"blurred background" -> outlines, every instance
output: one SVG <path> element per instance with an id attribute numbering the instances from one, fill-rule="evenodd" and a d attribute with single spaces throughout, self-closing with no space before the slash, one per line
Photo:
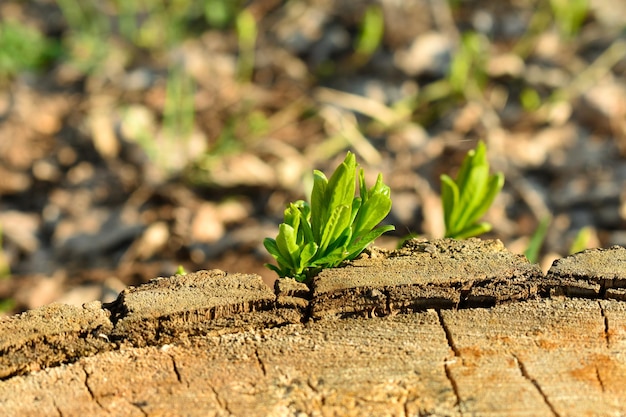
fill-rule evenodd
<path id="1" fill-rule="evenodd" d="M 233 272 L 258 272 L 270 284 L 276 277 L 262 265 L 271 260 L 262 245 L 263 237 L 275 236 L 286 204 L 308 194 L 312 168 L 331 173 L 349 150 L 355 152 L 370 185 L 380 171 L 392 189 L 393 209 L 386 222 L 396 225 L 396 231 L 378 240 L 377 245 L 393 248 L 408 235 L 443 236 L 439 175 L 455 175 L 466 152 L 484 139 L 493 171 L 503 171 L 507 182 L 485 219 L 495 226 L 487 238 L 500 238 L 512 252 L 525 253 L 546 270 L 554 259 L 580 249 L 626 243 L 626 2 L 610 0 L 384 0 L 372 1 L 284 0 L 1 0 L 0 9 L 0 308 L 6 315 L 55 301 L 78 304 L 97 299 L 111 301 L 122 288 L 174 273 L 180 264 L 188 271 L 217 268 Z"/>

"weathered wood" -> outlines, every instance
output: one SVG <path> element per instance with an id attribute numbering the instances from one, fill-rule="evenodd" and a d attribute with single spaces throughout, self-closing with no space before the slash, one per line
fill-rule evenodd
<path id="1" fill-rule="evenodd" d="M 0 320 L 0 379 L 41 369 L 45 367 L 71 362 L 79 358 L 111 349 L 107 337 L 113 327 L 108 317 L 108 312 L 102 309 L 99 302 L 86 304 L 84 308 L 60 304 L 53 304 L 18 315 Z"/>
<path id="2" fill-rule="evenodd" d="M 544 292 L 548 292 L 553 295 L 563 295 L 593 298 L 626 299 L 626 248 L 617 246 L 606 249 L 589 249 L 555 261 L 549 271 L 543 284 Z"/>
<path id="3" fill-rule="evenodd" d="M 0 321 L 0 375 L 7 379 L 0 382 L 0 415 L 15 416 L 212 416 L 368 415 L 507 416 L 626 416 L 626 304 L 612 296 L 609 290 L 623 290 L 626 279 L 619 248 L 586 252 L 554 266 L 548 279 L 536 275 L 537 267 L 505 251 L 498 242 L 412 241 L 403 249 L 387 254 L 375 251 L 347 267 L 326 272 L 315 279 L 312 289 L 293 281 L 279 281 L 273 291 L 263 285 L 259 276 L 209 271 L 157 280 L 143 286 L 125 291 L 106 310 L 97 302 L 82 308 L 54 305 Z M 578 294 L 579 283 L 595 283 L 601 289 L 582 300 L 559 295 Z M 45 367 L 42 371 L 19 376 L 14 375 Z M 581 259 L 580 271 L 571 260 Z M 614 252 L 616 267 L 609 267 Z"/>
<path id="4" fill-rule="evenodd" d="M 612 301 L 595 301 L 564 298 L 508 305 L 501 308 L 458 311 L 441 311 L 442 320 L 456 355 L 456 360 L 448 362 L 447 369 L 456 384 L 462 411 L 470 414 L 491 412 L 495 415 L 559 416 L 606 415 L 619 415 L 626 412 L 626 402 L 622 401 L 626 393 L 626 362 L 614 353 L 623 350 L 626 339 L 626 305 Z"/>
<path id="5" fill-rule="evenodd" d="M 323 270 L 313 281 L 312 317 L 316 319 L 352 316 L 363 316 L 369 314 L 386 315 L 396 311 L 404 312 L 424 310 L 430 308 L 462 308 L 479 306 L 486 307 L 512 301 L 519 301 L 536 297 L 543 276 L 539 267 L 530 263 L 524 256 L 511 254 L 499 240 L 486 241 L 475 239 L 460 241 L 445 239 L 430 241 L 422 239 L 414 239 L 409 241 L 399 250 L 380 256 L 359 259 L 342 268 Z"/>
<path id="6" fill-rule="evenodd" d="M 145 285 L 123 291 L 115 302 L 109 306 L 115 326 L 111 334 L 112 339 L 131 343 L 135 346 L 142 346 L 168 343 L 181 337 L 202 334 L 216 334 L 226 332 L 235 332 L 255 328 L 266 328 L 301 321 L 301 314 L 293 309 L 275 309 L 275 293 L 264 284 L 260 276 L 253 274 L 230 274 L 217 270 L 213 270 L 153 280 Z"/>
<path id="7" fill-rule="evenodd" d="M 626 306 L 616 301 L 553 299 L 508 304 L 488 309 L 431 311 L 382 318 L 330 320 L 241 333 L 192 339 L 185 344 L 114 351 L 82 359 L 74 364 L 0 382 L 0 401 L 7 415 L 68 416 L 88 415 L 95 416 L 232 415 L 243 416 L 334 415 L 546 416 L 623 415 L 626 411 Z M 32 407 L 36 396 L 38 408 Z"/>

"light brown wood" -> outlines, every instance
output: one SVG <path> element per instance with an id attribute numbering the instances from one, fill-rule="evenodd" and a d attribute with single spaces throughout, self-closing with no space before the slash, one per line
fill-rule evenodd
<path id="1" fill-rule="evenodd" d="M 0 321 L 3 379 L 0 383 L 0 415 L 13 416 L 335 416 L 626 416 L 626 303 L 617 299 L 604 299 L 608 291 L 597 291 L 597 298 L 585 299 L 555 295 L 602 274 L 607 275 L 606 266 L 624 254 L 617 248 L 592 253 L 596 270 L 584 262 L 584 274 L 567 274 L 560 288 L 558 263 L 549 279 L 518 273 L 534 270 L 496 245 L 472 240 L 460 251 L 456 242 L 432 242 L 437 252 L 428 273 L 432 282 L 440 281 L 440 288 L 474 288 L 477 282 L 484 291 L 528 295 L 527 299 L 489 295 L 497 304 L 491 308 L 417 309 L 417 305 L 437 304 L 439 298 L 424 296 L 421 272 L 413 268 L 408 276 L 406 264 L 421 265 L 433 252 L 432 245 L 414 242 L 410 253 L 380 254 L 318 276 L 311 292 L 305 285 L 289 281 L 278 282 L 275 293 L 260 285 L 260 277 L 211 271 L 163 279 L 122 293 L 117 301 L 104 310 L 93 304 L 83 309 L 55 306 Z M 456 267 L 472 259 L 488 259 L 489 269 L 482 275 L 476 265 L 466 277 L 454 275 L 445 257 Z M 95 350 L 72 350 L 94 340 L 92 332 L 68 331 L 74 322 L 81 328 L 103 331 Z M 385 297 L 384 308 L 371 310 L 369 302 L 360 302 L 357 297 Z M 610 286 L 620 291 L 626 279 L 616 267 Z M 357 270 L 364 277 L 341 282 L 333 274 L 346 277 Z M 402 293 L 405 309 L 387 308 Z M 389 267 L 392 257 L 402 258 L 403 267 Z M 56 366 L 47 362 L 52 355 L 66 364 Z M 511 280 L 492 271 L 513 271 Z M 537 288 L 536 293 L 519 291 L 521 281 L 524 288 Z M 459 301 L 473 293 L 465 290 L 458 293 Z M 380 275 L 380 263 L 386 265 L 387 276 Z M 44 318 L 57 311 L 48 327 Z M 348 308 L 342 311 L 338 298 L 346 301 Z M 375 272 L 368 281 L 368 262 Z M 317 304 L 319 320 L 310 309 Z M 318 299 L 316 289 L 326 288 Z M 393 274 L 404 274 L 404 281 Z"/>

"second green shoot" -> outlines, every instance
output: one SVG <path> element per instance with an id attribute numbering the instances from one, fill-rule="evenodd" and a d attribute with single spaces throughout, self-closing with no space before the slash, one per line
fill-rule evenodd
<path id="1" fill-rule="evenodd" d="M 502 173 L 497 173 L 489 176 L 489 165 L 486 155 L 486 147 L 481 140 L 475 150 L 468 151 L 455 181 L 446 174 L 441 176 L 441 193 L 446 231 L 445 237 L 460 239 L 464 239 L 482 234 L 490 231 L 492 227 L 489 223 L 478 221 L 487 211 L 504 184 L 504 177 Z"/>

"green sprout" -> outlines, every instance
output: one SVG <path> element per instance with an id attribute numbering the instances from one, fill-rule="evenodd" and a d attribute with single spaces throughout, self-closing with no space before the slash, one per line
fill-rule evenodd
<path id="1" fill-rule="evenodd" d="M 550 6 L 560 33 L 567 39 L 572 39 L 580 30 L 586 18 L 589 13 L 590 7 L 588 0 L 550 0 Z"/>
<path id="2" fill-rule="evenodd" d="M 384 33 L 384 18 L 382 8 L 377 5 L 371 5 L 366 8 L 361 25 L 360 32 L 356 42 L 355 51 L 357 56 L 364 60 L 371 58 L 380 45 L 382 41 Z"/>
<path id="3" fill-rule="evenodd" d="M 576 235 L 569 249 L 569 254 L 571 255 L 585 250 L 589 248 L 591 243 L 591 240 L 593 236 L 593 229 L 591 226 L 587 226 L 580 229 Z"/>
<path id="4" fill-rule="evenodd" d="M 4 82 L 16 75 L 25 70 L 35 70 L 43 68 L 47 61 L 59 54 L 58 45 L 47 39 L 36 29 L 15 21 L 8 20 L 0 22 L 0 82 Z"/>
<path id="5" fill-rule="evenodd" d="M 549 227 L 552 220 L 551 216 L 545 216 L 540 222 L 537 228 L 531 237 L 527 248 L 524 252 L 524 254 L 528 260 L 532 263 L 537 263 L 539 259 L 540 252 L 548 232 Z"/>
<path id="6" fill-rule="evenodd" d="M 277 239 L 266 238 L 263 243 L 268 252 L 274 257 L 279 265 L 265 264 L 268 268 L 274 270 L 281 277 L 291 277 L 302 282 L 309 280 L 323 269 L 337 266 L 344 261 L 354 259 L 371 243 L 382 234 L 395 229 L 391 224 L 375 228 L 387 215 L 391 209 L 390 188 L 382 182 L 382 174 L 378 175 L 376 183 L 368 189 L 365 182 L 363 169 L 358 170 L 358 179 L 360 195 L 355 198 L 357 166 L 355 155 L 348 151 L 346 158 L 335 171 L 329 180 L 322 172 L 315 170 L 313 187 L 310 204 L 302 200 L 289 204 L 284 213 L 284 222 L 279 227 Z"/>
<path id="7" fill-rule="evenodd" d="M 489 164 L 486 157 L 486 147 L 481 140 L 475 150 L 468 151 L 455 181 L 446 174 L 441 175 L 442 191 L 442 199 L 446 232 L 444 236 L 457 239 L 464 239 L 482 234 L 491 230 L 492 226 L 486 222 L 477 222 L 489 208 L 504 184 L 504 175 L 499 173 L 489 176 Z"/>
<path id="8" fill-rule="evenodd" d="M 244 9 L 236 16 L 236 29 L 238 37 L 239 53 L 237 68 L 238 77 L 240 81 L 251 81 L 254 69 L 255 51 L 255 46 L 258 34 L 257 23 L 253 14 L 248 9 Z"/>

